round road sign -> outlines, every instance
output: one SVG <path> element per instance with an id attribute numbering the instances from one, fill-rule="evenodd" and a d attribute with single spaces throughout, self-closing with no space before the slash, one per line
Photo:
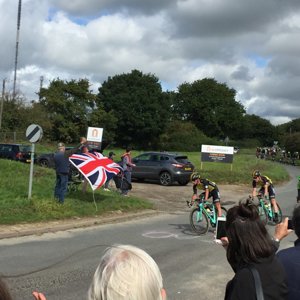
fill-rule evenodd
<path id="1" fill-rule="evenodd" d="M 26 137 L 31 143 L 35 143 L 41 140 L 43 134 L 43 130 L 42 129 L 39 125 L 34 124 L 30 124 L 32 125 L 29 125 L 26 131 Z"/>

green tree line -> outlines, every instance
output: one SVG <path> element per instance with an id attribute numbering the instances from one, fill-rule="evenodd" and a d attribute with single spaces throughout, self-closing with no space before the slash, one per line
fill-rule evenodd
<path id="1" fill-rule="evenodd" d="M 25 131 L 29 124 L 35 123 L 40 125 L 44 132 L 44 138 L 50 141 L 63 141 L 70 143 L 77 142 L 80 136 L 85 135 L 89 126 L 105 128 L 103 139 L 113 145 L 119 147 L 131 146 L 137 149 L 184 150 L 189 151 L 198 151 L 202 144 L 221 144 L 235 145 L 243 147 L 272 146 L 275 140 L 279 141 L 281 145 L 288 145 L 291 151 L 299 151 L 300 142 L 300 118 L 279 126 L 274 126 L 267 120 L 255 115 L 248 115 L 244 106 L 236 100 L 236 91 L 224 83 L 220 83 L 212 78 L 206 78 L 189 83 L 183 83 L 179 85 L 176 91 L 163 91 L 159 80 L 154 74 L 144 74 L 138 70 L 133 70 L 129 73 L 116 75 L 108 78 L 101 84 L 97 94 L 91 93 L 89 79 L 83 79 L 66 81 L 59 78 L 52 80 L 47 88 L 41 88 L 38 94 L 40 101 L 33 101 L 28 105 L 24 105 L 25 101 L 20 97 L 13 99 L 7 94 L 3 100 L 2 131 Z"/>

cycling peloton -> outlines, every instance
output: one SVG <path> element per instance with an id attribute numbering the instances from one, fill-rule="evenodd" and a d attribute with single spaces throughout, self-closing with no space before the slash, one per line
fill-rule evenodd
<path id="1" fill-rule="evenodd" d="M 257 185 L 261 186 L 260 187 L 258 194 L 259 194 L 263 195 L 266 199 L 268 197 L 274 209 L 274 215 L 275 213 L 274 219 L 275 223 L 278 219 L 278 210 L 277 203 L 275 197 L 275 192 L 274 187 L 270 178 L 264 175 L 261 175 L 260 171 L 256 170 L 252 173 L 253 180 L 252 183 L 253 190 L 252 195 L 254 198 L 257 194 Z"/>
<path id="2" fill-rule="evenodd" d="M 196 172 L 191 175 L 191 180 L 193 184 L 193 191 L 192 202 L 193 204 L 194 200 L 198 198 L 197 194 L 197 190 L 204 190 L 204 199 L 205 201 L 209 199 L 211 196 L 213 199 L 213 203 L 217 209 L 218 217 L 222 217 L 222 213 L 220 201 L 220 194 L 217 186 L 216 183 L 204 178 L 201 178 L 200 174 Z"/>

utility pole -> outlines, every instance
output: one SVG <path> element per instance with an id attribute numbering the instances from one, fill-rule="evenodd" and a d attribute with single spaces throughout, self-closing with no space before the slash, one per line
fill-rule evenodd
<path id="1" fill-rule="evenodd" d="M 0 128 L 1 130 L 2 122 L 3 107 L 5 92 L 5 83 L 6 79 L 3 79 L 2 94 L 1 100 L 0 111 Z"/>
<path id="2" fill-rule="evenodd" d="M 21 20 L 21 10 L 22 0 L 19 0 L 18 9 L 17 27 L 16 45 L 15 54 L 15 66 L 14 73 L 13 90 L 13 100 L 15 99 L 16 93 L 16 85 L 17 73 L 18 57 L 19 39 L 20 26 Z"/>
<path id="3" fill-rule="evenodd" d="M 44 78 L 43 76 L 40 76 L 40 85 L 39 96 L 39 100 L 41 100 L 41 89 L 43 88 L 43 84 Z"/>

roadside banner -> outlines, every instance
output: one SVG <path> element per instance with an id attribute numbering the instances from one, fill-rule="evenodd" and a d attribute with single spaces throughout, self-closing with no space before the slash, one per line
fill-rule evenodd
<path id="1" fill-rule="evenodd" d="M 202 162 L 215 162 L 230 163 L 232 164 L 233 161 L 234 147 L 223 146 L 209 145 L 202 145 L 201 150 L 201 169 L 202 167 Z M 232 169 L 232 165 L 231 164 L 231 169 Z"/>

